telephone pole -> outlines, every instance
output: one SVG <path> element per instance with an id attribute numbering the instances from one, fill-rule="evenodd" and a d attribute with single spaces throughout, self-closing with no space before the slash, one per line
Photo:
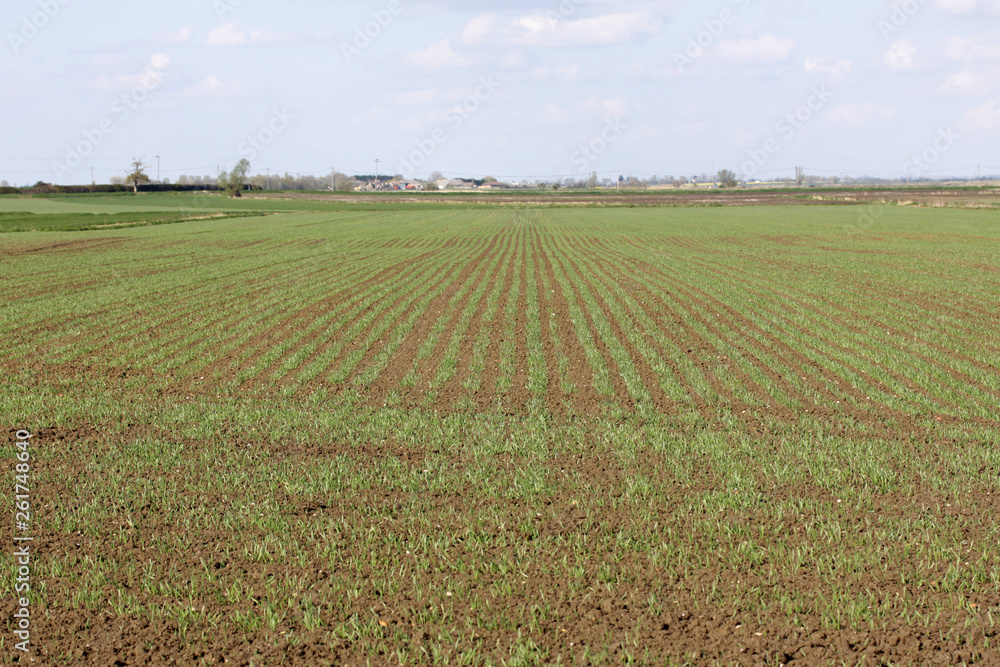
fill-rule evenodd
<path id="1" fill-rule="evenodd" d="M 375 184 L 377 190 L 379 183 L 379 171 L 380 159 L 376 159 L 375 162 L 376 169 L 375 172 Z"/>
<path id="2" fill-rule="evenodd" d="M 160 155 L 156 155 L 157 163 L 157 181 L 159 184 L 160 180 L 160 160 L 161 156 Z"/>

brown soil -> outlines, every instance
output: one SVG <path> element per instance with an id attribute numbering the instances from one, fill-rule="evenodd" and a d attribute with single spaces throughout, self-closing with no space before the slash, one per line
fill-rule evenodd
<path id="1" fill-rule="evenodd" d="M 958 206 L 974 206 L 981 207 L 1000 206 L 1000 188 L 962 189 L 915 188 L 911 189 L 886 188 L 852 189 L 816 192 L 808 188 L 789 190 L 754 191 L 750 190 L 658 190 L 591 193 L 564 191 L 540 193 L 532 192 L 502 192 L 405 193 L 401 192 L 345 194 L 283 193 L 249 194 L 250 199 L 287 199 L 355 203 L 413 203 L 462 204 L 607 206 L 694 206 L 703 205 L 747 206 L 812 204 L 817 205 L 867 205 L 884 203 L 935 207 Z"/>
<path id="2" fill-rule="evenodd" d="M 871 400 L 842 373 L 862 374 L 846 345 L 808 337 L 826 321 L 860 335 L 883 322 L 831 297 L 815 306 L 740 268 L 717 263 L 706 240 L 677 237 L 648 240 L 542 233 L 536 212 L 519 212 L 493 233 L 440 243 L 393 240 L 355 247 L 363 257 L 380 250 L 403 254 L 384 269 L 346 275 L 358 284 L 328 293 L 322 286 L 340 276 L 303 264 L 289 278 L 315 289 L 309 302 L 269 301 L 271 325 L 238 346 L 241 316 L 215 341 L 203 363 L 176 380 L 94 359 L 62 365 L 23 359 L 0 359 L 0 373 L 30 379 L 21 389 L 45 397 L 50 422 L 36 426 L 33 507 L 41 517 L 77 507 L 80 525 L 38 529 L 32 544 L 49 604 L 33 609 L 33 655 L 25 657 L 0 644 L 5 662 L 24 665 L 315 664 L 398 665 L 394 649 L 427 649 L 416 664 L 432 663 L 431 647 L 453 646 L 496 664 L 521 664 L 509 654 L 519 636 L 534 643 L 536 664 L 600 662 L 589 653 L 606 649 L 605 663 L 724 665 L 1000 664 L 1000 598 L 994 578 L 958 590 L 947 583 L 968 563 L 995 563 L 1000 491 L 982 480 L 955 492 L 942 490 L 943 454 L 973 462 L 959 429 L 980 425 L 995 433 L 1000 421 L 940 415 L 941 429 L 933 432 L 913 413 Z M 494 452 L 469 432 L 444 445 L 402 435 L 326 431 L 274 438 L 245 424 L 217 423 L 209 438 L 189 438 L 173 428 L 129 421 L 192 394 L 252 389 L 254 399 L 226 397 L 251 412 L 283 407 L 302 367 L 336 349 L 325 372 L 295 394 L 358 398 L 359 410 L 380 409 L 392 398 L 445 428 L 461 409 L 506 420 L 510 447 Z M 844 439 L 891 442 L 904 460 L 890 461 L 895 491 L 853 490 L 854 502 L 841 502 L 840 490 L 813 480 L 780 481 L 755 456 L 807 468 L 792 429 L 806 415 Z M 959 331 L 997 316 L 995 305 L 971 300 L 933 303 L 906 287 L 859 285 L 859 293 L 949 316 Z M 168 346 L 184 340 L 177 323 L 211 313 L 217 302 L 182 304 L 187 310 L 152 309 L 128 342 L 149 334 Z M 913 353 L 912 360 L 965 382 L 964 401 L 973 387 L 1000 401 L 986 381 L 948 366 L 956 358 L 989 375 L 997 367 L 941 345 L 929 346 L 939 355 Z M 528 295 L 538 299 L 547 386 L 542 396 L 529 392 Z M 121 402 L 103 424 L 62 409 L 58 399 L 91 386 Z M 516 447 L 538 403 L 549 428 L 578 427 L 573 443 L 553 438 L 548 451 L 525 454 Z M 814 609 L 835 592 L 843 599 L 889 610 L 876 622 L 830 621 Z M 263 502 L 287 523 L 287 534 L 275 535 L 243 519 L 226 528 L 204 528 L 206 517 L 234 517 Z M 359 331 L 352 341 L 336 340 L 325 324 L 301 338 L 277 361 L 262 363 L 270 348 L 332 313 Z M 412 318 L 413 324 L 373 383 L 359 383 L 383 350 L 371 334 L 387 323 L 389 334 Z M 279 599 L 292 602 L 272 627 L 242 632 L 231 624 L 235 614 L 258 614 Z M 881 553 L 893 567 L 852 570 L 832 560 L 845 540 L 862 553 Z M 728 433 L 733 420 L 757 449 L 718 452 L 698 444 L 705 433 Z M 683 452 L 647 448 L 640 413 L 658 416 Z M 153 443 L 171 448 L 137 472 L 107 453 Z M 483 331 L 490 337 L 479 390 L 467 390 L 475 342 Z M 457 373 L 441 386 L 432 386 L 453 336 L 460 336 Z M 497 283 L 503 288 L 491 323 L 472 294 Z M 776 542 L 811 551 L 811 557 L 792 567 L 765 547 Z M 635 254 L 684 251 L 686 275 Z M 754 302 L 752 309 L 715 297 L 708 284 L 739 288 Z M 597 392 L 586 346 L 609 372 L 612 396 Z M 513 388 L 499 389 L 503 345 L 513 343 Z M 784 596 L 799 611 L 758 610 L 755 598 Z M 268 559 L 251 557 L 250 549 L 276 539 L 288 553 Z M 155 482 L 186 490 L 180 500 L 143 492 Z M 670 399 L 658 372 L 683 382 L 686 398 Z M 302 622 L 305 603 L 315 602 L 324 625 L 311 629 Z M 8 642 L 15 603 L 9 594 L 0 598 Z M 151 591 L 146 565 L 179 592 Z M 878 367 L 889 381 L 905 385 L 909 369 Z M 565 355 L 573 393 L 560 388 L 559 355 Z M 181 605 L 202 619 L 183 629 L 175 618 Z M 930 558 L 920 535 L 937 537 L 943 557 Z M 590 338 L 581 341 L 571 306 L 580 306 Z M 781 254 L 772 264 L 790 272 L 810 270 Z M 145 611 L 116 610 L 122 589 Z M 282 370 L 285 357 L 309 349 L 300 368 Z M 715 524 L 751 532 L 731 538 L 705 530 Z M 744 480 L 727 477 L 728 456 L 749 472 Z M 426 360 L 417 357 L 437 324 L 443 327 Z M 328 488 L 304 487 L 330 471 L 341 471 Z M 802 237 L 773 237 L 769 241 L 792 252 Z M 241 387 L 232 386 L 236 373 L 253 367 L 258 373 Z M 542 491 L 521 492 L 520 480 L 540 476 Z M 348 360 L 356 360 L 343 383 L 329 379 Z M 215 478 L 236 471 L 247 476 L 220 488 Z M 1000 473 L 984 455 L 978 479 Z M 651 500 L 630 486 L 639 478 L 655 491 Z M 75 597 L 86 584 L 100 593 L 88 603 Z M 227 300 L 247 281 L 215 288 Z M 483 470 L 502 492 L 483 493 Z M 8 448 L 20 424 L 2 424 Z M 538 282 L 528 281 L 526 256 L 532 255 Z M 241 599 L 227 597 L 237 584 L 252 592 Z M 642 384 L 629 390 L 625 374 L 631 368 Z M 88 579 L 94 570 L 115 575 L 95 584 Z M 692 414 L 702 422 L 687 429 L 678 419 Z M 292 596 L 270 592 L 302 581 Z M 458 331 L 464 310 L 473 313 L 466 332 Z M 92 335 L 98 324 L 74 321 Z M 441 290 L 422 310 L 421 297 Z M 415 370 L 416 386 L 401 384 Z"/>
<path id="3" fill-rule="evenodd" d="M 759 525 L 763 539 L 809 534 L 814 521 L 806 512 L 760 523 L 751 512 L 733 508 L 720 517 L 676 512 L 695 496 L 724 486 L 707 459 L 689 461 L 696 473 L 685 485 L 670 475 L 671 456 L 644 450 L 627 460 L 594 441 L 583 451 L 535 461 L 508 454 L 496 459 L 497 476 L 513 474 L 526 465 L 545 467 L 555 491 L 535 500 L 521 497 L 496 505 L 472 488 L 402 493 L 377 487 L 329 496 L 282 495 L 277 510 L 292 521 L 312 523 L 334 543 L 341 570 L 316 556 L 264 562 L 249 559 L 241 549 L 275 536 L 252 530 L 210 532 L 174 525 L 155 498 L 107 509 L 111 518 L 96 532 L 37 531 L 33 545 L 36 562 L 91 557 L 99 563 L 151 563 L 186 580 L 215 581 L 219 595 L 203 594 L 186 601 L 145 593 L 140 569 L 118 581 L 145 605 L 189 604 L 219 618 L 262 610 L 272 582 L 300 578 L 308 584 L 308 598 L 329 601 L 324 613 L 329 624 L 355 615 L 364 622 L 378 620 L 370 640 L 406 647 L 431 646 L 446 627 L 478 629 L 457 639 L 457 645 L 499 660 L 520 628 L 548 653 L 545 662 L 586 662 L 584 651 L 611 645 L 610 663 L 644 655 L 659 664 L 669 656 L 696 664 L 791 665 L 860 664 L 997 664 L 1000 654 L 981 648 L 1000 639 L 1000 630 L 983 621 L 954 632 L 966 619 L 932 610 L 951 595 L 937 585 L 947 577 L 950 563 L 909 563 L 930 583 L 903 584 L 895 573 L 874 573 L 851 584 L 853 595 L 872 593 L 879 602 L 919 599 L 929 622 L 913 624 L 892 617 L 878 628 L 824 629 L 820 618 L 802 613 L 795 624 L 786 618 L 759 618 L 739 606 L 722 606 L 706 600 L 707 591 L 733 592 L 767 586 L 806 596 L 828 594 L 831 581 L 808 563 L 780 578 L 768 574 L 768 567 L 732 567 L 721 560 L 718 543 L 697 538 L 699 521 Z M 114 582 L 108 582 L 98 609 L 34 608 L 32 656 L 6 655 L 15 664 L 161 665 L 176 664 L 394 664 L 394 656 L 368 652 L 366 640 L 331 636 L 328 627 L 309 631 L 287 618 L 272 632 L 211 632 L 185 636 L 175 620 L 112 611 Z M 183 461 L 222 453 L 218 447 L 137 426 L 83 424 L 39 429 L 34 446 L 73 447 L 78 456 L 50 460 L 51 480 L 33 500 L 39 511 L 79 494 L 60 480 L 89 482 L 101 473 L 85 466 L 79 453 L 154 437 L 186 447 Z M 219 434 L 231 447 L 228 464 L 237 464 L 249 447 L 260 457 L 293 467 L 348 463 L 359 473 L 386 460 L 418 472 L 438 453 L 388 438 L 383 443 L 340 441 L 295 444 L 250 439 L 236 430 Z M 991 535 L 966 526 L 969 520 L 1000 510 L 1000 497 L 977 492 L 960 502 L 933 492 L 876 497 L 874 507 L 837 506 L 837 522 L 863 530 L 888 520 L 915 518 L 952 523 L 963 542 L 972 545 L 969 561 L 992 548 Z M 434 538 L 448 546 L 431 551 L 429 568 L 422 553 L 378 553 L 378 559 L 391 558 L 394 585 L 383 591 L 385 571 L 369 566 L 373 555 L 353 546 L 341 526 L 401 535 L 426 529 L 411 514 L 439 524 Z M 663 562 L 653 566 L 642 551 L 628 550 L 599 538 L 608 526 L 625 527 L 654 526 L 691 538 L 699 562 Z M 574 595 L 552 566 L 552 545 L 592 539 L 587 556 L 568 550 L 571 565 L 582 568 L 589 585 Z M 608 490 L 620 488 L 636 472 L 646 476 L 663 491 L 656 504 L 632 503 L 605 505 Z M 776 487 L 760 480 L 755 488 L 760 506 L 790 498 L 835 503 L 834 495 L 812 486 Z M 477 594 L 495 601 L 490 616 L 514 619 L 519 628 L 481 629 L 480 615 L 460 598 Z M 260 498 L 259 490 L 247 489 L 244 498 L 203 493 L 196 504 L 224 514 Z M 69 572 L 45 577 L 50 599 L 70 599 L 80 581 Z M 1000 612 L 1000 601 L 986 590 L 966 592 L 970 608 Z M 251 601 L 230 602 L 222 592 L 236 581 L 258 592 Z M 449 467 L 460 470 L 478 465 L 474 455 L 449 452 Z M 524 554 L 478 545 L 481 539 L 519 543 Z M 342 599 L 341 580 L 359 582 L 343 611 L 331 601 Z M 483 565 L 515 557 L 519 571 L 506 574 Z M 448 564 L 480 562 L 474 582 Z M 549 610 L 534 621 L 520 615 L 535 603 Z M 431 608 L 444 606 L 447 623 L 428 621 Z M 185 485 L 191 475 L 164 470 L 167 479 Z M 0 604 L 2 616 L 9 619 L 16 608 L 8 596 Z M 153 548 L 178 541 L 191 545 L 184 550 Z M 657 612 L 650 611 L 652 597 L 666 602 Z M 601 582 L 608 576 L 624 583 L 609 588 Z M 443 591 L 461 591 L 458 600 Z"/>

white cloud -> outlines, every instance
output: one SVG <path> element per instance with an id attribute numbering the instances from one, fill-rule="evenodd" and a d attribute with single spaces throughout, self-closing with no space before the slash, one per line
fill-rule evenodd
<path id="1" fill-rule="evenodd" d="M 130 63 L 131 57 L 125 53 L 104 53 L 95 55 L 89 60 L 96 66 L 100 68 L 106 68 L 126 66 Z"/>
<path id="2" fill-rule="evenodd" d="M 541 81 L 556 80 L 565 82 L 576 79 L 580 70 L 579 64 L 575 64 L 569 66 L 558 68 L 554 68 L 547 66 L 543 66 L 510 75 L 510 79 L 514 81 Z"/>
<path id="3" fill-rule="evenodd" d="M 503 57 L 500 63 L 501 66 L 508 69 L 522 69 L 528 67 L 532 61 L 521 51 L 511 51 Z"/>
<path id="4" fill-rule="evenodd" d="M 989 93 L 995 90 L 997 86 L 997 77 L 1000 73 L 997 68 L 975 69 L 967 67 L 948 76 L 943 85 L 943 91 L 947 93 L 956 94 L 980 95 Z"/>
<path id="5" fill-rule="evenodd" d="M 935 0 L 935 4 L 941 9 L 947 13 L 959 16 L 980 15 L 992 16 L 995 17 L 1000 16 L 1000 0 Z"/>
<path id="6" fill-rule="evenodd" d="M 505 24 L 500 24 L 496 16 L 491 14 L 478 17 L 470 21 L 462 31 L 460 38 L 463 43 L 474 46 L 497 45 L 509 45 L 537 47 L 575 47 L 602 46 L 635 42 L 660 32 L 661 20 L 657 17 L 644 12 L 612 14 L 577 20 L 560 19 L 552 13 L 538 13 L 521 16 Z"/>
<path id="7" fill-rule="evenodd" d="M 917 47 L 911 42 L 907 40 L 899 40 L 893 44 L 883 58 L 883 62 L 892 70 L 910 70 L 916 68 Z"/>
<path id="8" fill-rule="evenodd" d="M 963 62 L 986 61 L 995 61 L 1000 60 L 1000 47 L 994 39 L 987 39 L 980 37 L 949 37 L 945 42 L 944 54 L 949 59 Z"/>
<path id="9" fill-rule="evenodd" d="M 233 47 L 251 45 L 261 45 L 286 43 L 294 40 L 294 36 L 287 34 L 278 34 L 267 31 L 253 30 L 248 33 L 239 29 L 235 23 L 227 22 L 212 30 L 206 40 L 206 45 L 212 47 Z"/>
<path id="10" fill-rule="evenodd" d="M 816 58 L 809 58 L 804 63 L 804 69 L 807 71 L 830 75 L 836 78 L 842 77 L 848 74 L 852 71 L 852 63 L 847 60 L 837 60 L 827 57 L 820 57 Z"/>
<path id="11" fill-rule="evenodd" d="M 1000 99 L 993 98 L 981 105 L 970 109 L 963 115 L 962 124 L 970 127 L 974 129 L 984 129 L 992 131 L 1000 131 Z"/>
<path id="12" fill-rule="evenodd" d="M 892 119 L 898 115 L 898 109 L 892 105 L 884 104 L 868 103 L 843 104 L 834 106 L 827 115 L 827 120 L 836 124 L 854 127 L 866 126 L 871 121 L 882 121 Z"/>
<path id="13" fill-rule="evenodd" d="M 792 38 L 779 38 L 772 34 L 765 34 L 755 39 L 739 39 L 723 40 L 718 43 L 718 51 L 721 57 L 727 59 L 748 62 L 778 62 L 787 59 L 796 45 L 796 40 Z"/>
<path id="14" fill-rule="evenodd" d="M 462 42 L 473 45 L 479 45 L 488 42 L 494 35 L 497 30 L 495 26 L 497 20 L 497 16 L 493 14 L 488 14 L 474 18 L 468 22 L 461 33 L 460 38 Z"/>
<path id="15" fill-rule="evenodd" d="M 182 95 L 187 97 L 208 98 L 222 98 L 241 96 L 245 91 L 244 87 L 238 83 L 230 82 L 224 82 L 214 75 L 209 75 L 199 83 L 182 91 Z"/>
<path id="16" fill-rule="evenodd" d="M 170 64 L 171 60 L 170 56 L 162 53 L 158 53 L 153 55 L 142 72 L 135 74 L 122 74 L 113 76 L 103 75 L 82 84 L 82 88 L 95 91 L 116 91 L 125 90 L 141 86 L 149 87 L 151 76 L 157 75 Z"/>
<path id="17" fill-rule="evenodd" d="M 167 29 L 163 29 L 155 34 L 154 39 L 157 43 L 167 45 L 179 45 L 187 43 L 193 38 L 194 30 L 193 26 L 186 26 L 174 31 Z"/>
<path id="18" fill-rule="evenodd" d="M 555 103 L 548 103 L 541 108 L 537 117 L 544 122 L 558 124 L 563 124 L 572 120 L 584 120 L 591 121 L 596 116 L 604 120 L 616 120 L 628 115 L 631 109 L 629 103 L 622 97 L 607 98 L 591 97 L 577 103 L 568 105 L 562 105 Z"/>
<path id="19" fill-rule="evenodd" d="M 569 113 L 567 109 L 555 103 L 549 103 L 542 107 L 539 113 L 539 117 L 543 122 L 559 124 L 563 123 L 568 119 Z"/>
<path id="20" fill-rule="evenodd" d="M 152 55 L 148 69 L 161 70 L 167 67 L 171 61 L 171 57 L 166 54 L 159 53 Z"/>
<path id="21" fill-rule="evenodd" d="M 971 12 L 978 5 L 978 0 L 935 0 L 935 4 L 947 13 L 962 15 Z"/>
<path id="22" fill-rule="evenodd" d="M 592 109 L 596 111 L 600 111 L 602 117 L 606 120 L 614 118 L 619 118 L 628 114 L 631 108 L 628 103 L 623 97 L 616 97 L 607 99 L 591 98 L 585 101 L 583 105 L 584 109 Z"/>
<path id="23" fill-rule="evenodd" d="M 391 101 L 398 106 L 422 106 L 432 103 L 439 92 L 439 89 L 423 89 L 425 90 L 411 91 L 399 93 L 392 96 Z"/>
<path id="24" fill-rule="evenodd" d="M 424 50 L 410 54 L 405 57 L 407 62 L 418 67 L 433 69 L 452 67 L 463 67 L 471 65 L 472 61 L 457 54 L 451 46 L 451 38 L 449 37 Z"/>

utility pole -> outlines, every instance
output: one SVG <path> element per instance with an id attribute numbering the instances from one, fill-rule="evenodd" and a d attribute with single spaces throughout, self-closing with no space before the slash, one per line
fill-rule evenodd
<path id="1" fill-rule="evenodd" d="M 266 176 L 265 189 L 269 190 L 269 168 L 267 168 L 266 171 Z"/>
<path id="2" fill-rule="evenodd" d="M 620 193 L 621 185 L 621 170 L 619 169 L 618 171 L 618 175 L 616 183 L 617 189 L 617 193 L 621 194 Z"/>
<path id="3" fill-rule="evenodd" d="M 977 165 L 977 178 L 976 176 L 977 186 L 980 182 L 980 169 L 981 165 Z"/>
<path id="4" fill-rule="evenodd" d="M 331 174 L 331 191 L 335 191 L 336 187 L 335 179 L 336 169 L 335 167 L 332 167 Z"/>
<path id="5" fill-rule="evenodd" d="M 906 181 L 908 185 L 910 182 L 910 166 L 911 156 L 907 156 L 906 169 Z"/>
<path id="6" fill-rule="evenodd" d="M 96 185 L 96 181 L 94 175 L 94 167 L 91 168 L 92 174 L 92 185 Z"/>
<path id="7" fill-rule="evenodd" d="M 160 178 L 160 160 L 161 156 L 160 155 L 156 155 L 157 163 L 157 182 L 159 183 L 161 179 Z"/>
<path id="8" fill-rule="evenodd" d="M 380 159 L 376 159 L 375 162 L 376 169 L 375 174 L 375 184 L 377 190 L 379 183 L 379 169 Z"/>

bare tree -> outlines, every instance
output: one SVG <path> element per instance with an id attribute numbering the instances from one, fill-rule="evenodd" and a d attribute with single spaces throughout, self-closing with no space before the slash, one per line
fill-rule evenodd
<path id="1" fill-rule="evenodd" d="M 803 168 L 799 166 L 795 166 L 795 178 L 797 186 L 801 186 L 805 178 L 805 173 Z"/>

